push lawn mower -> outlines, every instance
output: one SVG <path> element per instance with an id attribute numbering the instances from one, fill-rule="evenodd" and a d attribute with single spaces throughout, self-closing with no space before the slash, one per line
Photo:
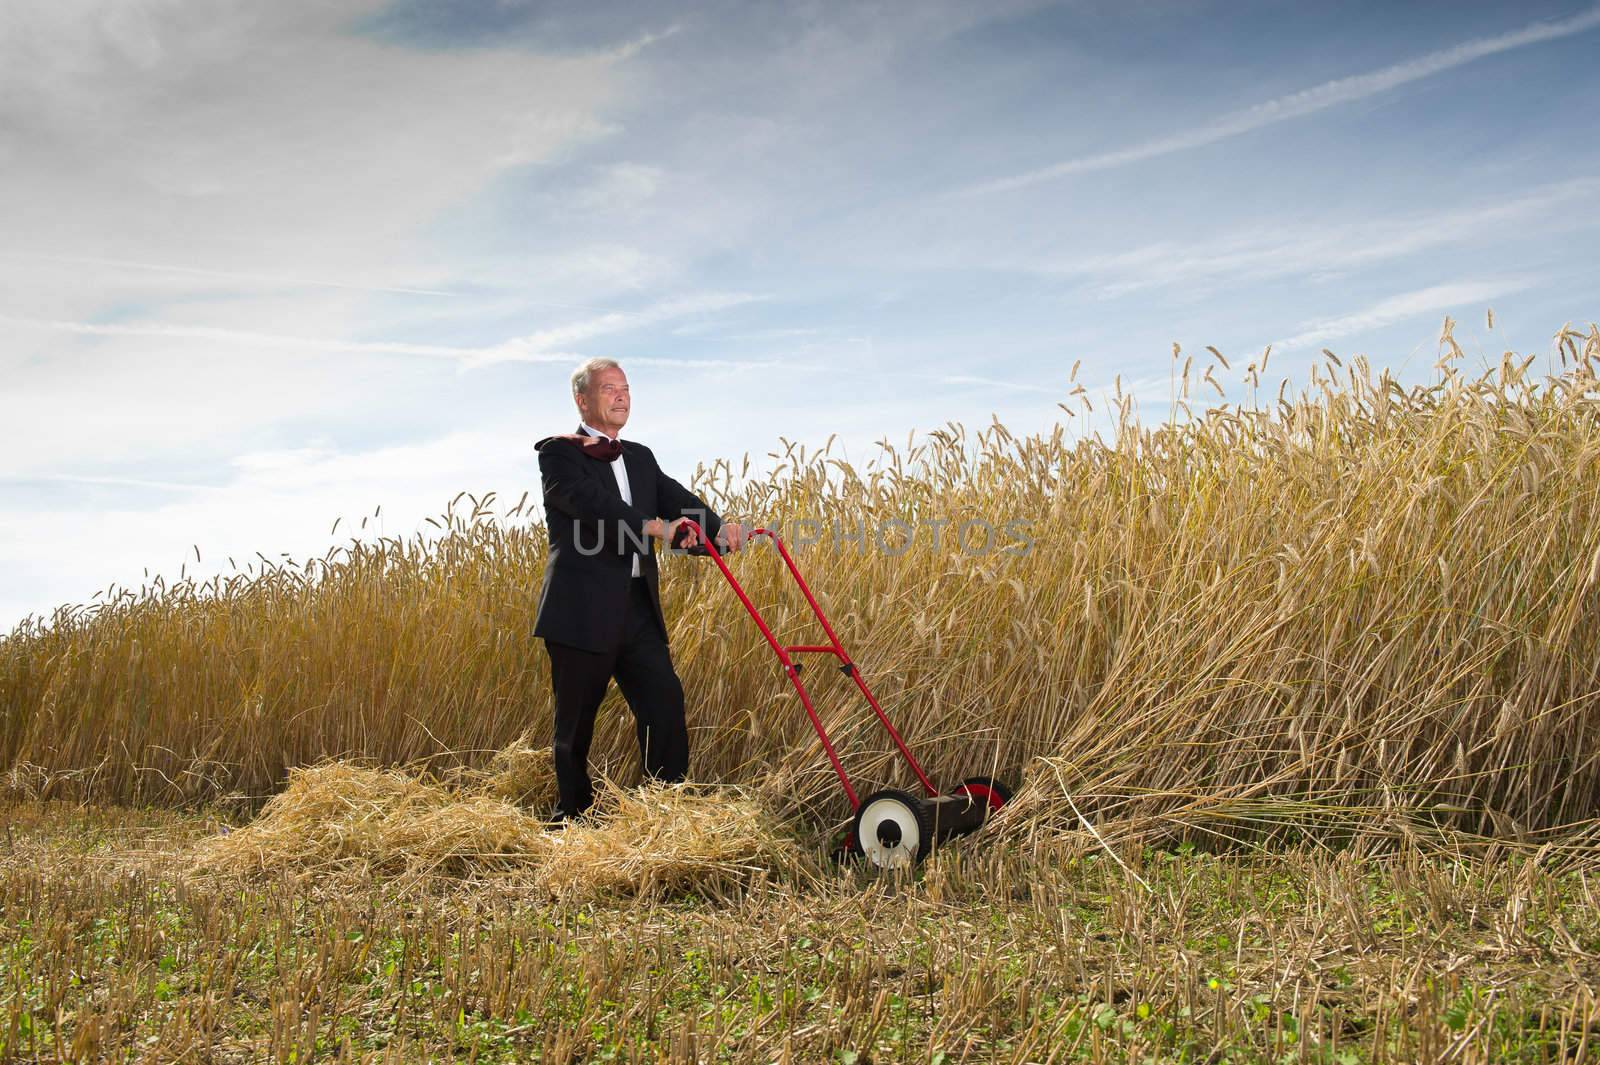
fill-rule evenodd
<path id="1" fill-rule="evenodd" d="M 779 536 L 767 529 L 755 529 L 748 538 L 764 536 L 772 541 L 828 639 L 825 644 L 783 644 L 777 639 L 716 548 L 693 521 L 685 519 L 679 531 L 693 527 L 701 542 L 687 553 L 711 556 L 771 647 L 795 689 L 851 806 L 853 819 L 835 850 L 841 857 L 859 855 L 878 868 L 901 868 L 918 862 L 941 842 L 976 831 L 1011 795 L 1009 788 L 987 776 L 970 776 L 945 795 L 938 792 L 866 684 L 856 663 L 848 656 Z M 800 678 L 804 663 L 792 656 L 806 654 L 832 654 L 840 671 L 852 679 L 919 782 L 925 796 L 920 798 L 903 790 L 881 789 L 859 798 Z"/>

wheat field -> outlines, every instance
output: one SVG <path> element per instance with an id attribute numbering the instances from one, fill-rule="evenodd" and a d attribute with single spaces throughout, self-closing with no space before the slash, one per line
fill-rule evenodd
<path id="1" fill-rule="evenodd" d="M 1030 826 L 1137 825 L 1141 833 L 1254 837 L 1286 825 L 1334 833 L 1351 817 L 1526 839 L 1571 832 L 1600 813 L 1600 403 L 1595 393 L 1600 334 L 1561 331 L 1559 374 L 1537 378 L 1521 356 L 1470 377 L 1446 325 L 1436 383 L 1410 387 L 1329 354 L 1298 394 L 1255 395 L 1263 364 L 1232 368 L 1219 353 L 1174 357 L 1173 414 L 1146 428 L 1123 397 L 1114 433 L 1015 438 L 998 423 L 974 434 L 952 424 L 854 467 L 821 450 L 785 444 L 773 476 L 749 480 L 723 460 L 697 471 L 695 485 L 720 512 L 817 538 L 793 550 L 847 647 L 937 783 L 981 772 L 1025 782 Z M 434 535 L 351 543 L 305 563 L 262 564 L 226 578 L 125 591 L 24 624 L 0 643 L 0 760 L 12 789 L 38 796 L 165 804 L 272 795 L 291 768 L 340 757 L 437 773 L 481 764 L 521 735 L 545 735 L 552 716 L 545 655 L 530 633 L 546 544 L 524 498 L 505 522 L 488 517 L 493 498 L 449 510 Z M 778 664 L 709 560 L 676 557 L 662 566 L 673 651 L 688 694 L 695 779 L 774 788 L 800 813 L 826 817 L 843 800 Z M 854 776 L 885 785 L 910 782 L 859 700 L 830 669 L 808 678 Z M 755 601 L 791 640 L 817 634 L 774 552 L 757 546 L 730 561 Z M 619 780 L 637 773 L 632 727 L 614 690 L 595 741 L 596 765 Z M 1248 401 L 1191 411 L 1192 393 L 1234 372 Z M 1090 405 L 1080 386 L 1062 409 L 1082 421 Z"/>

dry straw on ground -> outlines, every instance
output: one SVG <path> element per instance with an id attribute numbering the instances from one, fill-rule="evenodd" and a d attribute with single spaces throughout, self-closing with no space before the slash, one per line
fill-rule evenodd
<path id="1" fill-rule="evenodd" d="M 485 774 L 473 790 L 456 790 L 422 781 L 403 772 L 334 762 L 292 771 L 286 789 L 271 800 L 251 824 L 201 842 L 193 854 L 195 869 L 202 874 L 230 876 L 384 875 L 403 878 L 500 876 L 558 896 L 630 895 L 693 890 L 712 891 L 744 881 L 793 857 L 795 849 L 754 797 L 737 789 L 669 786 L 606 790 L 591 822 L 552 829 L 537 815 L 501 799 L 511 775 L 520 793 L 540 783 L 528 768 L 549 764 L 549 753 L 522 748 L 509 753 L 500 772 Z"/>
<path id="2" fill-rule="evenodd" d="M 455 774 L 456 784 L 487 796 L 536 810 L 553 806 L 557 797 L 556 782 L 552 751 L 549 746 L 536 747 L 526 733 L 493 755 L 485 770 L 463 768 Z"/>

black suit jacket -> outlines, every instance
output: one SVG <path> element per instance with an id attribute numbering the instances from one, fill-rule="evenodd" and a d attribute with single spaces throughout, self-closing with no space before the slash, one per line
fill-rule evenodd
<path id="1" fill-rule="evenodd" d="M 707 536 L 716 536 L 722 520 L 697 496 L 661 471 L 651 451 L 639 442 L 623 441 L 620 461 L 626 463 L 632 504 L 623 501 L 610 462 L 588 457 L 578 445 L 557 436 L 537 442 L 546 523 L 550 546 L 533 634 L 547 640 L 595 652 L 611 651 L 621 642 L 630 588 L 632 559 L 638 557 L 656 622 L 664 641 L 668 633 L 660 605 L 659 574 L 652 541 L 642 529 L 650 519 L 688 517 L 699 523 Z"/>

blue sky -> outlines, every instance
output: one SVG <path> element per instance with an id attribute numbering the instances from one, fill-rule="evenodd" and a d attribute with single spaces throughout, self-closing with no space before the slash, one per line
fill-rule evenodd
<path id="1" fill-rule="evenodd" d="M 1120 377 L 1152 419 L 1166 409 L 1171 345 L 1219 347 L 1238 367 L 1272 343 L 1271 375 L 1301 380 L 1323 346 L 1426 379 L 1446 313 L 1470 354 L 1547 353 L 1557 327 L 1596 318 L 1600 8 L 1590 4 L 1035 3 L 592 5 L 492 2 L 21 0 L 0 12 L 0 628 L 150 574 L 229 572 L 227 559 L 319 555 L 382 504 L 382 531 L 406 536 L 462 489 L 511 502 L 538 483 L 530 442 L 574 423 L 565 377 L 582 356 L 622 359 L 636 393 L 630 430 L 685 480 L 698 462 L 838 435 L 848 457 L 950 420 L 1040 431 L 1056 421 L 1069 367 L 1097 394 Z"/>

